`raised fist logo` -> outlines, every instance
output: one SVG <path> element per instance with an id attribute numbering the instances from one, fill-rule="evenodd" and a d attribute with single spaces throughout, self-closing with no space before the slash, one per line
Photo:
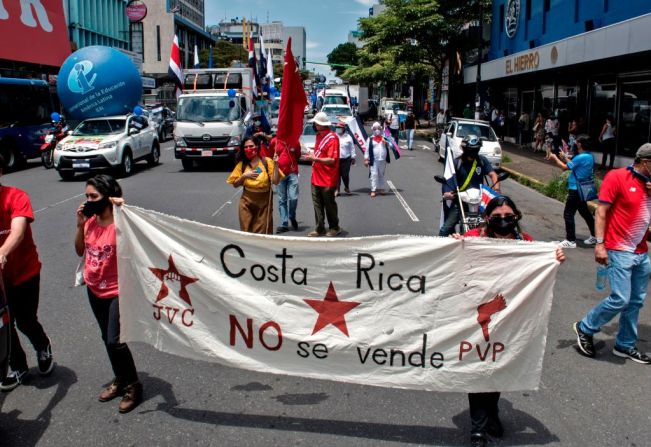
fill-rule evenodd
<path id="1" fill-rule="evenodd" d="M 478 306 L 477 311 L 478 313 L 477 320 L 482 329 L 483 334 L 486 342 L 490 341 L 489 324 L 491 320 L 491 316 L 506 308 L 506 302 L 502 294 L 497 294 L 491 301 L 482 304 Z"/>

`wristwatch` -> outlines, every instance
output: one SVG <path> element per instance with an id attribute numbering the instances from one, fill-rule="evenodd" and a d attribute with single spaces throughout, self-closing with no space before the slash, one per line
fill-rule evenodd
<path id="1" fill-rule="evenodd" d="M 599 244 L 604 244 L 604 239 L 601 239 L 597 238 L 596 241 L 597 246 Z"/>

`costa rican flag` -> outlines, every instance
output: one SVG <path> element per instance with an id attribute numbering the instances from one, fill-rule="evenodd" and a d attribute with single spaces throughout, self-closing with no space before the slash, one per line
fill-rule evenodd
<path id="1" fill-rule="evenodd" d="M 175 34 L 171 49 L 171 53 L 168 71 L 168 74 L 174 83 L 176 87 L 176 97 L 178 98 L 183 92 L 183 74 L 181 66 L 181 61 L 180 50 L 179 45 L 178 38 Z"/>
<path id="2" fill-rule="evenodd" d="M 487 186 L 482 184 L 481 187 L 481 193 L 480 212 L 483 213 L 486 207 L 491 200 L 496 197 L 502 196 L 494 190 Z"/>
<path id="3" fill-rule="evenodd" d="M 249 42 L 248 66 L 252 69 L 253 73 L 253 91 L 252 93 L 254 98 L 257 98 L 258 89 L 257 84 L 258 79 L 257 64 L 254 47 L 253 39 L 250 37 Z"/>

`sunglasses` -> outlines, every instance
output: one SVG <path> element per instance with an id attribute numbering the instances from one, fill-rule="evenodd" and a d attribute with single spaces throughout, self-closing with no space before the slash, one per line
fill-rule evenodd
<path id="1" fill-rule="evenodd" d="M 489 216 L 489 219 L 497 219 L 502 218 L 505 222 L 510 223 L 516 223 L 518 220 L 518 216 L 511 214 L 509 215 L 493 215 Z"/>

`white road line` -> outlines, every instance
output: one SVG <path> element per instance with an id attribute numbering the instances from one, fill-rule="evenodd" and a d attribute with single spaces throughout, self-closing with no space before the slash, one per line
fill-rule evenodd
<path id="1" fill-rule="evenodd" d="M 425 145 L 420 145 L 421 148 L 425 150 L 429 150 L 428 151 L 432 150 L 431 148 Z"/>
<path id="2" fill-rule="evenodd" d="M 43 211 L 57 206 L 75 199 L 82 196 L 85 196 L 85 191 L 84 193 L 78 194 L 76 195 L 63 200 L 34 211 L 34 213 L 38 213 Z"/>
<path id="3" fill-rule="evenodd" d="M 232 203 L 233 199 L 239 192 L 240 191 L 236 191 L 231 197 L 231 198 L 218 208 L 211 216 L 211 217 L 215 217 L 217 215 L 228 205 Z"/>
<path id="4" fill-rule="evenodd" d="M 391 189 L 410 218 L 415 222 L 419 222 L 419 219 L 413 211 L 409 206 L 401 194 L 396 189 L 394 184 L 389 180 L 387 180 L 387 184 Z"/>

